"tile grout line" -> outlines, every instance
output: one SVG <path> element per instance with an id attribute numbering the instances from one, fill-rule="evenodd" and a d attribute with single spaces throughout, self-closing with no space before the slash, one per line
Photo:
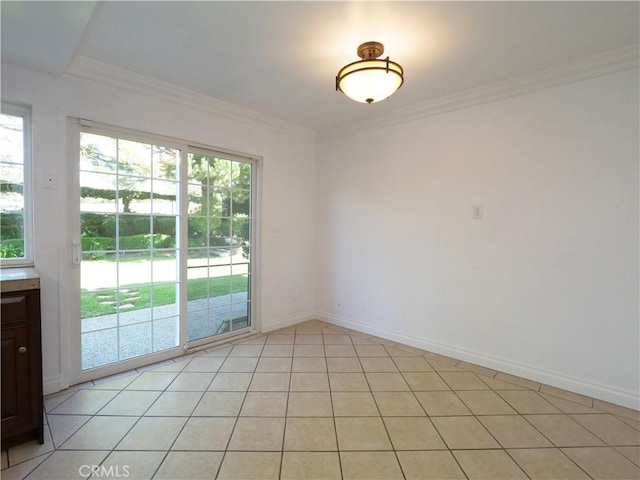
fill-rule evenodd
<path id="1" fill-rule="evenodd" d="M 497 445 L 501 447 L 500 449 L 504 450 L 501 444 L 487 428 L 480 421 L 474 413 L 458 394 L 457 391 L 453 389 L 449 383 L 440 375 L 440 372 L 436 371 L 434 367 L 434 370 L 441 379 L 451 390 L 450 390 L 460 401 L 469 411 L 471 415 L 491 437 L 495 441 Z M 442 436 L 442 434 L 434 422 L 434 427 L 438 433 L 442 438 L 450 453 L 460 468 L 468 479 L 468 476 L 464 469 L 460 463 L 457 457 L 454 455 L 453 450 Z M 494 391 L 490 387 L 489 387 L 490 391 Z M 489 386 L 483 383 L 485 386 Z M 473 375 L 477 378 L 475 374 Z M 477 380 L 481 381 L 480 379 Z"/>
<path id="2" fill-rule="evenodd" d="M 119 396 L 122 391 L 120 390 L 109 400 L 102 406 L 97 409 L 94 413 L 82 414 L 74 414 L 77 416 L 88 416 L 89 418 L 81 425 L 70 435 L 63 441 L 61 443 L 58 447 L 54 447 L 56 451 L 62 450 L 62 448 L 66 442 L 72 438 L 78 431 L 86 425 L 97 416 L 97 414 L 103 409 L 117 397 Z M 61 403 L 57 408 L 62 405 L 68 400 L 73 397 L 73 396 Z M 138 420 L 136 420 L 131 428 L 136 424 Z M 65 414 L 58 414 L 61 415 L 67 415 Z M 53 435 L 52 437 L 52 443 L 53 441 Z"/>
<path id="3" fill-rule="evenodd" d="M 101 466 L 114 452 L 127 451 L 142 451 L 140 450 L 116 450 L 118 445 L 120 445 L 125 438 L 141 421 L 145 416 L 145 415 L 156 403 L 161 396 L 168 391 L 169 387 L 191 362 L 195 358 L 202 355 L 195 355 L 185 361 L 185 365 L 180 369 L 175 372 L 176 376 L 167 385 L 163 390 L 133 390 L 135 389 L 127 390 L 127 389 L 132 383 L 144 373 L 152 371 L 154 369 L 145 370 L 139 373 L 126 385 L 120 389 L 120 391 L 116 395 L 94 414 L 91 417 L 83 426 L 87 424 L 92 419 L 96 417 L 109 417 L 107 416 L 101 416 L 97 414 L 102 410 L 117 397 L 125 391 L 129 391 L 133 392 L 138 391 L 149 391 L 160 392 L 157 398 L 139 415 L 137 415 L 138 418 L 120 439 L 108 452 L 104 459 L 100 463 Z M 187 419 L 169 448 L 165 453 L 163 459 L 158 466 L 159 468 L 169 452 L 171 448 L 188 422 Z M 62 445 L 78 432 L 79 429 L 69 437 L 65 441 Z M 157 372 L 155 373 L 175 373 L 174 372 Z M 164 418 L 162 417 L 145 417 L 148 418 Z M 159 450 L 151 450 L 155 452 Z M 119 415 L 111 415 L 114 416 L 121 416 Z"/>
<path id="4" fill-rule="evenodd" d="M 468 408 L 472 415 L 482 426 L 491 436 L 501 448 L 514 462 L 525 474 L 528 478 L 529 476 L 520 465 L 508 452 L 506 447 L 502 446 L 502 445 L 488 429 L 482 423 L 477 417 L 477 415 L 475 414 L 458 394 L 458 392 L 452 389 L 453 394 Z M 493 392 L 497 395 L 511 407 L 515 412 L 516 410 L 517 416 L 518 416 L 522 418 L 529 423 L 525 417 L 524 418 L 524 414 L 522 414 L 512 405 L 505 399 L 500 396 L 498 392 L 495 391 L 489 387 L 491 392 Z M 554 448 L 560 450 L 556 445 L 541 432 L 539 432 Z M 459 463 L 457 458 L 452 454 L 458 464 L 463 471 L 462 467 Z M 537 431 L 539 430 L 537 429 L 532 425 L 533 428 Z M 562 453 L 566 458 L 566 456 L 563 451 Z M 446 383 L 446 380 L 442 380 Z M 447 385 L 451 386 L 448 383 L 447 384 Z M 437 430 L 437 425 L 436 428 Z M 533 448 L 535 447 L 530 447 Z M 574 463 L 576 462 L 571 462 Z"/>
<path id="5" fill-rule="evenodd" d="M 259 358 L 257 362 L 251 373 L 251 378 L 248 383 L 239 409 L 237 414 L 235 417 L 235 421 L 230 433 L 228 440 L 217 470 L 213 478 L 217 479 L 220 474 L 230 446 L 232 438 L 236 428 L 249 392 L 250 391 L 251 383 L 253 382 L 259 361 Z M 235 347 L 234 345 L 229 352 L 225 358 L 225 361 L 230 358 L 231 353 Z M 265 340 L 265 344 L 262 345 L 261 352 L 262 353 L 266 344 L 266 338 Z"/>
<path id="6" fill-rule="evenodd" d="M 331 383 L 331 379 L 326 354 L 326 343 L 324 343 L 324 333 L 323 335 L 323 342 L 325 353 L 325 363 L 327 370 L 327 377 L 329 392 L 329 399 L 331 406 L 331 410 L 334 429 L 334 435 L 336 443 L 336 449 L 338 461 L 338 465 L 340 472 L 341 478 L 344 478 L 344 473 L 340 451 L 341 452 L 338 438 L 336 418 L 333 399 L 333 392 Z M 353 346 L 351 337 L 349 335 L 349 343 Z"/>
<path id="7" fill-rule="evenodd" d="M 506 449 L 484 425 L 477 417 L 477 416 L 458 394 L 458 392 L 451 387 L 435 368 L 433 370 L 451 389 L 450 391 L 469 409 L 472 415 L 471 415 L 484 429 L 493 439 L 500 447 L 497 451 L 503 451 L 511 458 L 514 463 L 527 478 L 531 478 L 518 463 L 515 459 L 511 457 Z M 458 466 L 467 479 L 468 476 L 458 459 L 454 454 L 452 450 L 447 443 L 442 437 L 436 426 L 432 423 L 434 427 L 436 432 L 447 448 L 447 450 Z M 416 399 L 425 412 L 425 413 L 429 419 L 430 417 L 428 413 L 424 407 L 419 401 L 416 396 Z M 468 372 L 472 373 L 480 382 L 484 384 L 473 371 Z M 410 388 L 415 398 L 415 392 L 413 388 L 409 384 L 409 388 Z M 488 391 L 496 393 L 490 386 Z M 432 369 L 434 367 L 425 359 Z M 461 362 L 457 362 L 455 366 L 457 367 Z M 497 371 L 492 378 L 494 378 L 497 373 Z M 480 391 L 486 391 L 488 390 L 477 390 Z M 553 441 L 549 443 L 553 445 Z M 474 448 L 469 450 L 475 450 Z M 485 386 L 489 386 L 485 384 Z"/>
<path id="8" fill-rule="evenodd" d="M 357 355 L 357 350 L 356 353 L 358 361 L 363 369 L 365 380 L 367 383 L 370 392 L 379 415 L 380 422 L 382 423 L 383 427 L 397 463 L 403 478 L 407 479 L 405 473 L 397 453 L 395 446 L 389 433 L 388 429 L 381 412 L 380 407 L 373 391 L 370 384 L 369 379 L 364 371 L 364 365 L 362 362 L 361 357 Z M 395 362 L 391 361 L 395 366 Z"/>
<path id="9" fill-rule="evenodd" d="M 229 355 L 233 348 L 227 353 L 227 354 L 210 381 L 197 403 L 195 404 L 182 427 L 165 453 L 162 459 L 158 464 L 151 477 L 153 479 L 160 470 L 166 459 L 169 455 L 173 447 L 182 433 L 193 417 L 193 414 L 198 406 L 201 402 L 213 381 L 216 377 L 222 365 Z M 194 360 L 192 357 L 185 365 L 176 376 L 176 379 L 182 372 L 183 374 L 185 370 Z M 145 412 L 146 414 L 166 391 L 166 389 Z M 169 388 L 173 381 L 166 387 Z"/>
<path id="10" fill-rule="evenodd" d="M 420 401 L 417 396 L 415 391 L 411 385 L 407 380 L 404 374 L 405 372 L 400 371 L 401 375 L 407 384 L 413 397 L 425 414 L 425 417 L 429 423 L 433 428 L 438 437 L 446 448 L 450 455 L 458 465 L 461 471 L 462 471 L 466 478 L 468 478 L 458 461 L 449 448 L 448 444 L 446 442 L 431 419 L 429 414 L 424 406 Z M 416 357 L 421 358 L 428 364 L 430 368 L 433 368 L 424 357 Z M 402 469 L 402 465 L 399 458 L 396 452 L 396 457 L 398 458 L 398 462 Z M 390 356 L 394 364 L 399 368 L 396 362 L 392 356 Z M 434 369 L 433 371 L 437 374 L 439 378 L 444 381 L 438 374 Z M 394 451 L 395 453 L 395 445 L 393 445 Z"/>
<path id="11" fill-rule="evenodd" d="M 285 442 L 286 438 L 287 426 L 289 416 L 288 415 L 288 410 L 291 391 L 291 387 L 293 376 L 293 355 L 295 351 L 295 344 L 297 333 L 297 326 L 295 331 L 294 329 L 294 344 L 292 355 L 292 359 L 289 374 L 289 380 L 287 393 L 287 397 L 285 409 L 284 425 L 283 429 L 282 438 L 282 446 L 280 452 L 280 457 L 279 474 L 278 478 L 282 478 L 282 472 L 284 461 Z"/>
<path id="12" fill-rule="evenodd" d="M 193 414 L 204 397 L 209 388 L 218 374 L 220 369 L 233 349 L 233 346 L 226 354 L 217 370 L 198 401 L 194 406 L 190 414 L 182 427 L 165 453 L 165 454 L 151 476 L 152 480 L 157 475 L 165 461 L 171 452 L 173 447 L 191 419 L 193 418 Z M 192 363 L 193 359 L 189 360 L 176 377 L 177 378 L 179 374 L 184 372 L 187 367 Z M 156 402 L 154 402 L 145 413 L 151 409 Z M 164 392 L 155 400 L 157 401 L 165 392 Z M 214 359 L 219 357 L 210 357 Z"/>
<path id="13" fill-rule="evenodd" d="M 104 462 L 116 452 L 121 451 L 128 451 L 126 450 L 117 450 L 118 445 L 120 445 L 123 441 L 139 423 L 141 423 L 142 419 L 145 418 L 145 413 L 149 411 L 162 395 L 166 392 L 169 387 L 175 380 L 184 370 L 191 362 L 194 359 L 192 358 L 185 362 L 185 364 L 181 369 L 177 371 L 175 376 L 160 393 L 156 399 L 149 405 L 128 430 L 115 444 L 110 450 L 105 457 L 100 463 L 100 466 L 104 465 Z M 163 458 L 158 467 L 158 469 L 168 454 L 171 447 L 186 425 L 189 420 L 186 420 L 180 431 L 163 457 Z M 131 382 L 130 382 L 124 387 L 121 390 L 114 398 L 116 398 L 122 392 L 126 391 L 127 387 L 133 383 L 135 379 Z M 101 409 L 91 418 L 94 418 Z M 146 372 L 143 372 L 138 374 L 141 375 Z M 166 373 L 164 372 L 157 372 L 160 373 Z M 152 391 L 158 391 L 156 390 L 149 390 Z M 92 478 L 93 474 L 89 477 Z M 134 389 L 129 391 L 135 391 Z M 166 372 L 169 373 L 174 373 L 172 372 Z M 154 475 L 156 473 L 154 470 Z"/>
<path id="14" fill-rule="evenodd" d="M 519 469 L 529 478 L 531 478 L 524 470 L 516 460 L 516 459 L 511 456 L 508 451 L 507 447 L 504 447 L 494 436 L 484 425 L 477 417 L 478 417 L 470 408 L 458 394 L 458 391 L 454 390 L 446 381 L 434 367 L 434 370 L 438 376 L 451 388 L 450 392 L 451 390 L 461 402 L 470 410 L 472 415 L 476 420 L 494 440 L 500 447 L 501 448 L 495 450 L 502 451 L 504 451 Z M 551 445 L 553 445 L 553 449 L 561 452 L 563 456 L 571 461 L 571 463 L 575 465 L 586 474 L 582 468 L 570 459 L 561 449 L 560 447 L 559 447 L 553 442 L 549 439 L 542 432 L 538 432 L 548 441 L 549 441 Z M 446 442 L 445 443 L 446 447 L 447 445 L 448 450 L 464 474 L 468 477 L 466 473 L 460 464 L 457 458 L 453 453 L 452 449 L 450 448 Z M 523 418 L 528 423 L 537 431 L 539 430 L 529 422 L 528 421 L 524 416 L 524 415 L 519 413 L 514 407 L 510 405 L 517 413 L 517 415 L 513 415 Z M 466 371 L 473 374 L 477 378 L 477 376 L 475 372 L 464 369 Z M 410 384 L 409 387 L 414 395 L 415 397 L 415 392 L 411 386 Z M 490 386 L 488 392 L 489 390 L 490 391 L 497 394 Z M 477 449 L 456 449 L 459 450 L 470 450 L 472 451 Z M 495 377 L 498 373 L 499 372 L 495 372 L 493 377 L 489 377 L 491 378 L 495 378 Z M 436 431 L 440 436 L 440 432 L 437 430 L 437 426 L 434 425 L 435 429 L 436 427 Z M 454 365 L 457 367 L 462 362 L 458 362 Z M 570 416 L 568 414 L 564 414 L 564 412 L 560 412 L 566 416 Z M 535 447 L 530 447 L 530 449 L 538 449 Z M 540 386 L 538 390 L 535 391 L 538 393 L 541 386 Z M 482 382 L 484 384 L 481 379 L 478 378 L 478 380 Z M 488 390 L 476 390 L 479 391 L 486 391 Z M 427 417 L 429 418 L 428 412 L 424 412 L 427 413 Z M 501 415 L 494 415 L 497 416 L 503 416 Z M 424 407 L 420 404 L 423 408 L 424 410 Z M 424 359 L 427 360 L 428 363 L 428 359 Z M 457 368 L 461 368 L 463 367 L 459 367 Z M 472 391 L 474 390 L 470 390 L 468 391 Z M 604 442 L 605 444 L 606 446 L 606 442 Z M 588 474 L 587 475 L 591 478 Z M 503 401 L 505 401 L 504 398 Z M 481 449 L 484 450 L 486 449 Z"/>

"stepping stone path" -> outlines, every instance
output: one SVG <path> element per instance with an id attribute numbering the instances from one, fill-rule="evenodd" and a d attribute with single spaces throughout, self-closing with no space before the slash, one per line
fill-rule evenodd
<path id="1" fill-rule="evenodd" d="M 126 310 L 134 308 L 136 306 L 133 302 L 140 299 L 141 297 L 139 290 L 122 289 L 120 292 L 124 298 L 127 303 L 120 304 L 117 308 L 121 310 Z M 114 298 L 114 294 L 106 294 L 102 295 L 98 295 L 97 298 L 102 301 L 99 302 L 100 305 L 105 305 L 112 306 L 116 309 L 117 302 Z"/>

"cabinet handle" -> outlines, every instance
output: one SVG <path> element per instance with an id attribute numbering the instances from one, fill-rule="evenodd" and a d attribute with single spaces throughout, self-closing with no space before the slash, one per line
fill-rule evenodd
<path id="1" fill-rule="evenodd" d="M 18 348 L 18 352 L 22 354 L 27 352 L 27 348 L 28 347 L 22 346 Z"/>

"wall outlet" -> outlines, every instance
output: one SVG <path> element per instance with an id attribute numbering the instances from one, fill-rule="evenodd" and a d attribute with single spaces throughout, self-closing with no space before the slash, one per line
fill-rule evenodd
<path id="1" fill-rule="evenodd" d="M 341 302 L 337 302 L 336 304 L 336 308 L 339 310 L 343 309 L 342 308 L 342 304 Z"/>
<path id="2" fill-rule="evenodd" d="M 366 304 L 362 303 L 360 306 L 360 311 L 362 312 L 366 312 Z"/>
<path id="3" fill-rule="evenodd" d="M 484 218 L 483 217 L 483 206 L 481 205 L 474 205 L 472 208 L 472 218 L 475 220 Z"/>

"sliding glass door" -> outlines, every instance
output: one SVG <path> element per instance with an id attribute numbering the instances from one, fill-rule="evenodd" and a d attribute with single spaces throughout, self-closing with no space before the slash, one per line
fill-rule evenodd
<path id="1" fill-rule="evenodd" d="M 187 268 L 188 294 L 188 340 L 193 341 L 250 326 L 251 298 L 249 294 L 251 278 L 251 197 L 252 165 L 191 150 L 188 155 L 188 264 Z"/>
<path id="2" fill-rule="evenodd" d="M 102 130 L 94 127 L 80 131 L 78 190 L 79 196 L 79 235 L 74 241 L 74 261 L 79 268 L 80 352 L 80 378 L 95 377 L 176 355 L 189 348 L 250 329 L 252 321 L 252 280 L 254 188 L 255 165 L 251 159 L 169 142 Z"/>
<path id="3" fill-rule="evenodd" d="M 150 144 L 82 132 L 80 144 L 80 181 L 81 303 L 82 370 L 88 369 L 179 346 L 179 312 L 177 298 L 179 290 L 177 259 L 179 254 L 177 233 L 180 224 L 178 170 L 179 150 Z"/>

